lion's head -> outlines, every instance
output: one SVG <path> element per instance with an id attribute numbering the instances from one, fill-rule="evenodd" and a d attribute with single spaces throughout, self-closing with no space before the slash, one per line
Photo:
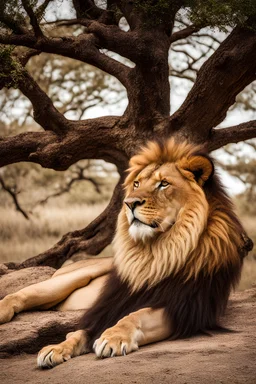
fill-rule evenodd
<path id="1" fill-rule="evenodd" d="M 145 285 L 153 285 L 173 273 L 183 270 L 187 278 L 194 276 L 204 269 L 210 274 L 226 263 L 239 262 L 237 249 L 240 242 L 239 229 L 241 233 L 241 227 L 232 210 L 232 205 L 220 186 L 215 176 L 213 163 L 202 147 L 193 145 L 186 142 L 178 143 L 173 138 L 162 144 L 152 141 L 137 155 L 131 159 L 129 173 L 125 181 L 125 188 L 126 192 L 123 207 L 118 220 L 117 232 L 114 243 L 115 249 L 115 262 L 118 272 L 122 278 L 130 283 L 134 290 L 138 289 Z"/>
<path id="2" fill-rule="evenodd" d="M 136 241 L 149 241 L 150 238 L 167 231 L 174 225 L 184 209 L 193 202 L 198 200 L 199 195 L 203 199 L 201 188 L 206 180 L 213 174 L 213 165 L 210 159 L 205 156 L 194 154 L 196 148 L 190 145 L 176 145 L 173 139 L 166 143 L 166 146 L 161 146 L 156 143 L 151 143 L 144 149 L 142 153 L 132 158 L 131 163 L 130 173 L 125 182 L 126 188 L 126 195 L 124 201 L 126 205 L 126 215 L 130 226 L 129 231 L 132 238 Z M 177 151 L 172 151 L 175 146 Z"/>

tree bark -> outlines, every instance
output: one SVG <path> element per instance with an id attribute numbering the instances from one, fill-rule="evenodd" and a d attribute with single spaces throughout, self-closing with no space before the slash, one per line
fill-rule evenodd
<path id="1" fill-rule="evenodd" d="M 198 143 L 215 140 L 211 137 L 212 129 L 222 122 L 226 116 L 228 110 L 235 102 L 236 96 L 249 84 L 256 79 L 256 33 L 252 30 L 237 27 L 202 66 L 198 73 L 197 79 L 195 83 L 181 107 L 170 118 L 169 133 L 176 132 L 183 137 Z M 244 140 L 248 137 L 240 135 L 239 139 Z M 220 146 L 224 145 L 220 143 Z"/>
<path id="2" fill-rule="evenodd" d="M 170 116 L 170 90 L 169 77 L 168 54 L 170 44 L 168 36 L 161 31 L 152 33 L 151 31 L 144 34 L 140 40 L 141 47 L 141 57 L 137 51 L 138 56 L 136 66 L 130 70 L 128 77 L 129 86 L 127 89 L 129 104 L 126 113 L 131 124 L 135 125 L 136 129 L 142 131 L 153 131 L 163 120 Z"/>
<path id="3" fill-rule="evenodd" d="M 251 139 L 256 137 L 256 120 L 250 121 L 235 126 L 218 129 L 213 129 L 210 135 L 211 139 L 208 142 L 208 147 L 209 151 L 212 151 L 230 143 L 236 143 L 240 141 Z"/>

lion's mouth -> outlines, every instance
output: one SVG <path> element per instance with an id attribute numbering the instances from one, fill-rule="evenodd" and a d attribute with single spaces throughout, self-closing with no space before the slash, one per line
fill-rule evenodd
<path id="1" fill-rule="evenodd" d="M 158 225 L 154 220 L 151 224 L 148 224 L 136 218 L 134 218 L 131 224 L 131 225 L 133 224 L 137 226 L 139 226 L 141 224 L 148 226 L 155 229 L 156 227 L 157 229 Z"/>

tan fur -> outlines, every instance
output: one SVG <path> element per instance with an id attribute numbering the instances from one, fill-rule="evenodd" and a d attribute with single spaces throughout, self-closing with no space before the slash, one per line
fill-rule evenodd
<path id="1" fill-rule="evenodd" d="M 119 215 L 114 245 L 115 250 L 114 265 L 117 272 L 122 281 L 126 281 L 129 285 L 131 293 L 137 291 L 144 286 L 148 289 L 157 284 L 170 275 L 179 273 L 183 280 L 195 278 L 204 270 L 208 278 L 222 267 L 240 265 L 238 251 L 241 241 L 235 222 L 225 211 L 225 202 L 213 194 L 206 196 L 204 186 L 213 171 L 213 165 L 208 158 L 200 154 L 202 147 L 170 139 L 163 148 L 153 141 L 139 153 L 131 159 L 129 173 L 125 182 L 126 194 L 125 203 Z M 75 263 L 67 266 L 55 273 L 52 279 L 26 288 L 0 301 L 0 323 L 9 321 L 15 313 L 36 307 L 46 309 L 58 304 L 58 308 L 63 310 L 77 309 L 82 301 L 84 309 L 91 306 L 98 296 L 108 274 L 112 268 L 112 259 L 97 259 Z M 164 309 L 143 308 L 124 317 L 112 327 L 105 330 L 93 346 L 98 357 L 107 357 L 130 353 L 141 345 L 165 339 L 171 335 L 173 323 L 166 318 Z M 45 347 L 38 353 L 38 367 L 52 367 L 73 357 L 89 351 L 86 331 L 81 330 L 67 335 L 67 339 L 62 343 Z"/>
<path id="2" fill-rule="evenodd" d="M 204 157 L 202 156 L 193 156 L 190 158 L 184 157 L 179 161 L 177 162 L 177 166 L 180 172 L 187 178 L 193 181 L 195 179 L 193 173 L 193 171 L 198 169 L 202 169 L 202 174 L 199 179 L 197 181 L 200 186 L 203 186 L 204 182 L 208 179 L 213 171 L 213 167 L 210 161 Z"/>
<path id="3" fill-rule="evenodd" d="M 164 309 L 159 309 L 155 310 L 151 308 L 144 308 L 132 313 L 118 321 L 116 325 L 104 331 L 100 338 L 95 341 L 94 345 L 94 349 L 97 357 L 110 357 L 124 355 L 136 350 L 141 346 L 147 344 L 166 339 L 172 333 L 169 324 L 165 320 Z"/>
<path id="4" fill-rule="evenodd" d="M 126 192 L 126 198 L 137 197 L 146 201 L 143 205 L 136 208 L 140 220 L 148 224 L 157 218 L 162 223 L 169 208 L 176 204 L 181 204 L 174 224 L 157 233 L 146 241 L 136 241 L 129 236 L 129 223 L 127 219 L 127 208 L 123 207 L 118 220 L 117 231 L 114 243 L 115 254 L 114 263 L 121 278 L 129 283 L 133 292 L 144 286 L 152 286 L 171 274 L 184 269 L 185 278 L 194 277 L 204 268 L 211 274 L 222 265 L 239 262 L 237 248 L 240 242 L 240 236 L 236 231 L 232 220 L 225 214 L 220 211 L 222 202 L 214 199 L 208 202 L 202 187 L 212 172 L 212 165 L 210 161 L 202 156 L 192 156 L 196 152 L 200 152 L 203 148 L 186 143 L 178 144 L 174 139 L 170 139 L 163 150 L 157 143 L 151 143 L 138 154 L 131 159 L 129 173 L 125 182 Z M 155 185 L 164 176 L 171 184 L 172 192 L 169 196 L 165 193 L 155 195 L 155 190 L 150 188 L 150 184 Z M 193 173 L 197 169 L 203 170 L 199 181 L 195 180 Z M 133 184 L 134 180 L 140 181 L 140 187 L 134 190 Z M 234 256 L 230 260 L 230 254 Z M 163 214 L 163 204 L 165 209 Z M 231 248 L 234 252 L 230 253 Z"/>
<path id="5" fill-rule="evenodd" d="M 67 334 L 66 340 L 59 344 L 55 345 L 50 345 L 42 349 L 39 353 L 37 359 L 37 363 L 40 368 L 45 368 L 43 367 L 51 368 L 68 360 L 73 357 L 89 352 L 86 348 L 87 341 L 86 338 L 86 332 L 82 330 L 78 330 L 78 331 Z"/>
<path id="6" fill-rule="evenodd" d="M 0 324 L 8 322 L 12 319 L 15 314 L 35 308 L 40 309 L 47 309 L 58 305 L 59 310 L 85 309 L 90 307 L 97 298 L 101 289 L 105 282 L 107 274 L 112 268 L 112 258 L 102 258 L 100 259 L 93 259 L 85 260 L 68 265 L 56 271 L 52 278 L 42 282 L 28 286 L 15 293 L 8 295 L 2 300 L 0 300 Z M 81 294 L 83 298 L 81 301 Z"/>

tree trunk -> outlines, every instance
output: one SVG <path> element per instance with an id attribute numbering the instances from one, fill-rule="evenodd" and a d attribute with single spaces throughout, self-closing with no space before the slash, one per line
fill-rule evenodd
<path id="1" fill-rule="evenodd" d="M 145 48 L 141 55 L 138 53 L 139 57 L 136 65 L 130 72 L 128 78 L 129 83 L 128 92 L 129 105 L 126 112 L 131 125 L 135 125 L 136 129 L 140 131 L 145 131 L 149 132 L 156 128 L 158 123 L 169 117 L 170 111 L 170 96 L 169 73 L 168 57 L 169 47 L 169 39 L 167 35 L 161 31 L 146 32 L 140 40 L 140 44 Z"/>

